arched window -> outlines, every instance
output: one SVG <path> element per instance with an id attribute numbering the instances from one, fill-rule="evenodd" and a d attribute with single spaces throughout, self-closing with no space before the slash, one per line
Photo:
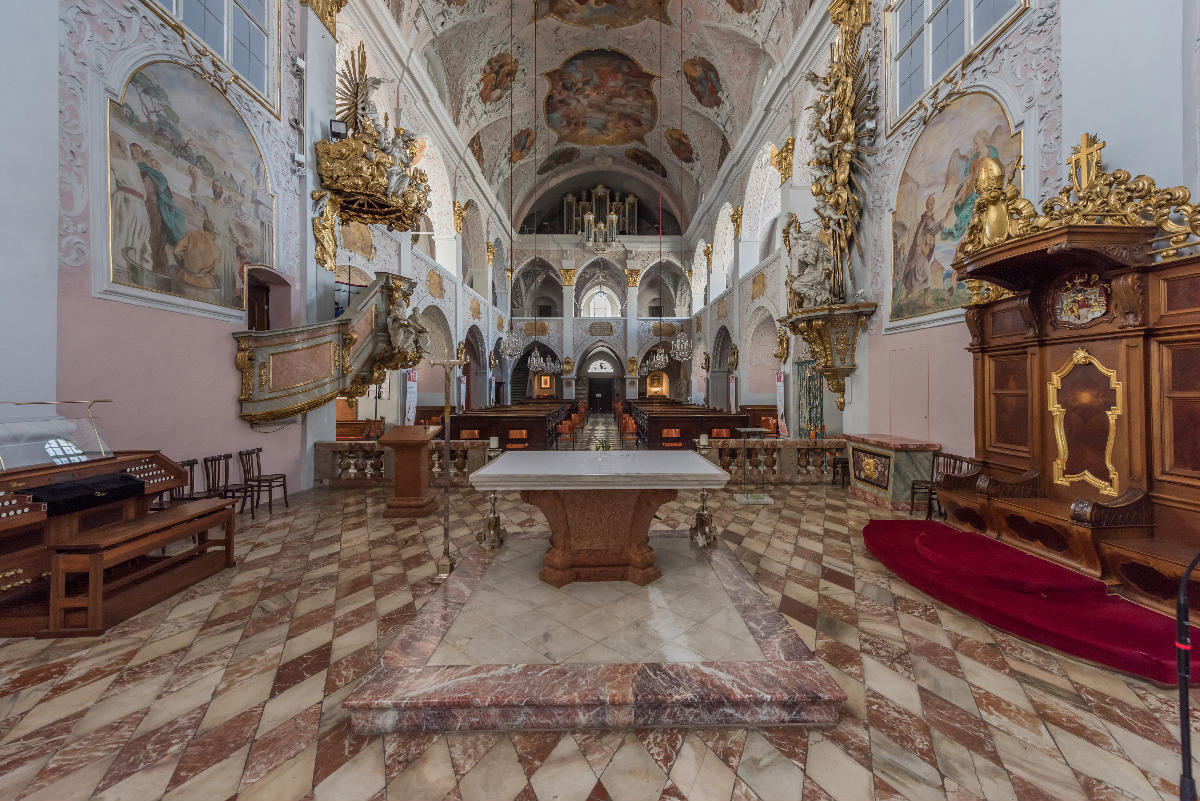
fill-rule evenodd
<path id="1" fill-rule="evenodd" d="M 596 373 L 601 374 L 608 373 L 612 373 L 614 369 L 613 364 L 602 358 L 592 362 L 588 370 L 589 373 Z"/>
<path id="2" fill-rule="evenodd" d="M 589 302 L 587 316 L 592 317 L 605 317 L 614 316 L 612 310 L 612 304 L 608 297 L 602 293 L 596 293 Z"/>

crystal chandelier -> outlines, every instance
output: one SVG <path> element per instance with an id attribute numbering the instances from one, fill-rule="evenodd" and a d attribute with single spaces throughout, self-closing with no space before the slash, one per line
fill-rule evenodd
<path id="1" fill-rule="evenodd" d="M 562 369 L 560 361 L 551 354 L 543 356 L 536 344 L 528 359 L 528 368 L 531 373 L 539 373 L 560 374 Z"/>
<path id="2" fill-rule="evenodd" d="M 674 361 L 681 362 L 689 360 L 692 354 L 692 347 L 690 337 L 681 330 L 672 341 L 670 347 L 670 356 Z"/>
<path id="3" fill-rule="evenodd" d="M 651 372 L 664 371 L 669 367 L 669 361 L 666 353 L 662 348 L 656 347 L 646 355 L 640 363 L 638 372 L 640 376 L 645 377 Z"/>
<path id="4" fill-rule="evenodd" d="M 500 353 L 507 359 L 513 359 L 519 356 L 524 349 L 525 345 L 524 337 L 516 331 L 510 323 L 509 330 L 505 334 L 499 344 Z"/>

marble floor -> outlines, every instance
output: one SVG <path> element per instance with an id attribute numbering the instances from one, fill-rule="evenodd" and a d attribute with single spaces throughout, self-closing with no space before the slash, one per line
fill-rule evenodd
<path id="1" fill-rule="evenodd" d="M 436 665 L 739 661 L 765 661 L 763 654 L 707 560 L 699 557 L 687 538 L 662 538 L 653 543 L 663 576 L 645 588 L 628 582 L 575 582 L 556 589 L 537 578 L 546 548 L 545 540 L 511 538 L 487 571 L 427 664 Z"/>
<path id="2" fill-rule="evenodd" d="M 725 541 L 849 695 L 836 728 L 678 729 L 549 733 L 354 736 L 341 703 L 432 591 L 433 558 L 440 550 L 441 518 L 385 522 L 381 490 L 315 491 L 294 496 L 291 509 L 240 521 L 239 564 L 92 640 L 0 640 L 0 799 L 184 799 L 528 801 L 557 799 L 775 801 L 941 800 L 1168 799 L 1178 797 L 1179 751 L 1174 693 L 1030 645 L 953 611 L 896 580 L 862 548 L 861 526 L 880 512 L 826 486 L 773 488 L 774 506 L 738 506 L 728 492 L 717 493 L 712 507 Z M 486 498 L 465 489 L 454 493 L 451 523 L 455 541 L 465 546 L 482 524 Z M 546 530 L 541 514 L 506 494 L 500 506 L 509 530 Z M 656 530 L 685 529 L 697 501 L 688 496 L 663 507 Z"/>

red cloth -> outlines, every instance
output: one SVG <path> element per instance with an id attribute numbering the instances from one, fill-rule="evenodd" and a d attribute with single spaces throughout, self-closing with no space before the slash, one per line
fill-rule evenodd
<path id="1" fill-rule="evenodd" d="M 956 609 L 1013 634 L 1081 658 L 1164 684 L 1177 684 L 1174 619 L 1107 593 L 1105 584 L 1002 543 L 974 533 L 958 531 L 938 522 L 911 520 L 871 520 L 863 530 L 866 547 L 883 564 L 917 589 Z M 1193 642 L 1200 641 L 1200 630 L 1190 629 Z"/>

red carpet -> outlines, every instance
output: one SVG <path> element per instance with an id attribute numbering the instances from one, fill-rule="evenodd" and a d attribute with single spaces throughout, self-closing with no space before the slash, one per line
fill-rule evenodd
<path id="1" fill-rule="evenodd" d="M 956 530 L 935 521 L 873 520 L 863 530 L 866 547 L 877 559 L 911 585 L 943 603 L 1015 635 L 1112 668 L 1165 684 L 1177 684 L 1173 619 L 1107 593 L 1104 584 L 981 535 Z M 1192 642 L 1200 641 L 1200 631 L 1192 627 Z"/>

